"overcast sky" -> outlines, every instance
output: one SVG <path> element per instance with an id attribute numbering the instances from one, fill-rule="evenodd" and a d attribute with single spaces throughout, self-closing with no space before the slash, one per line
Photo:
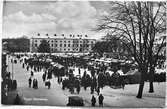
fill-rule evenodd
<path id="1" fill-rule="evenodd" d="M 91 30 L 95 28 L 98 23 L 98 19 L 103 15 L 107 15 L 110 7 L 108 1 L 104 2 L 100 1 L 97 2 L 93 1 L 92 2 L 88 1 L 75 1 L 71 2 L 63 1 L 65 2 L 60 1 L 54 2 L 39 2 L 41 1 L 36 2 L 30 1 L 32 2 L 20 2 L 16 1 L 10 2 L 9 1 L 4 3 L 3 18 L 3 37 L 7 38 L 10 37 L 20 37 L 23 35 L 25 35 L 29 37 L 36 35 L 37 33 L 46 34 L 46 33 L 51 34 L 68 34 L 66 35 L 73 34 L 88 34 L 88 36 L 98 39 L 99 37 L 105 33 L 99 33 Z"/>

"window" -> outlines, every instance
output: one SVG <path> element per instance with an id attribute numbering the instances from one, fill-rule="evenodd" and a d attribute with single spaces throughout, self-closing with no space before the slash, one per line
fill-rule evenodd
<path id="1" fill-rule="evenodd" d="M 66 47 L 66 44 L 64 44 L 64 47 Z"/>
<path id="2" fill-rule="evenodd" d="M 66 51 L 66 49 L 63 50 Z"/>
<path id="3" fill-rule="evenodd" d="M 61 40 L 60 42 L 62 42 Z"/>
<path id="4" fill-rule="evenodd" d="M 37 42 L 37 40 L 34 41 Z"/>
<path id="5" fill-rule="evenodd" d="M 57 39 L 56 42 L 57 44 Z"/>
<path id="6" fill-rule="evenodd" d="M 70 43 L 70 41 L 67 42 Z"/>
<path id="7" fill-rule="evenodd" d="M 64 36 L 64 34 L 61 35 Z"/>
<path id="8" fill-rule="evenodd" d="M 57 44 L 55 44 L 55 47 L 57 47 Z"/>
<path id="9" fill-rule="evenodd" d="M 70 51 L 70 49 L 67 50 Z"/>
<path id="10" fill-rule="evenodd" d="M 82 44 L 80 44 L 80 47 L 82 47 Z"/>
<path id="11" fill-rule="evenodd" d="M 60 44 L 60 47 L 62 47 L 62 44 Z"/>
<path id="12" fill-rule="evenodd" d="M 53 44 L 50 45 L 53 47 Z"/>
<path id="13" fill-rule="evenodd" d="M 82 41 L 79 42 L 82 43 Z"/>
<path id="14" fill-rule="evenodd" d="M 54 36 L 57 36 L 55 33 Z"/>
<path id="15" fill-rule="evenodd" d="M 53 39 L 51 42 L 53 43 Z"/>
<path id="16" fill-rule="evenodd" d="M 70 47 L 70 44 L 68 44 L 68 47 Z"/>
<path id="17" fill-rule="evenodd" d="M 35 47 L 37 47 L 37 44 L 35 44 Z"/>
<path id="18" fill-rule="evenodd" d="M 66 43 L 66 41 L 63 42 Z"/>

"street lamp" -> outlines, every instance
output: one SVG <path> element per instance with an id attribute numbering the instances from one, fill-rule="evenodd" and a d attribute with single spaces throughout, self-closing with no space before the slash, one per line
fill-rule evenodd
<path id="1" fill-rule="evenodd" d="M 13 64 L 14 60 L 13 62 L 13 52 L 12 55 L 12 82 L 13 80 L 14 75 L 13 72 L 13 66 L 14 68 Z"/>

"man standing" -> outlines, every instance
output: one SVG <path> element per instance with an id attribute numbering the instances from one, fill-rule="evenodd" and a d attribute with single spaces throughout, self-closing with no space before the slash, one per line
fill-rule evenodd
<path id="1" fill-rule="evenodd" d="M 78 68 L 79 76 L 81 73 L 81 72 L 80 68 Z"/>
<path id="2" fill-rule="evenodd" d="M 43 81 L 44 83 L 46 78 L 46 74 L 45 72 L 42 76 Z"/>
<path id="3" fill-rule="evenodd" d="M 51 86 L 51 82 L 49 81 L 48 81 L 48 88 L 49 90 Z"/>
<path id="4" fill-rule="evenodd" d="M 103 102 L 104 98 L 102 94 L 100 94 L 99 99 L 99 106 L 103 107 L 101 106 L 103 106 Z"/>
<path id="5" fill-rule="evenodd" d="M 100 87 L 98 86 L 96 90 L 98 95 L 99 95 L 100 91 Z"/>
<path id="6" fill-rule="evenodd" d="M 95 99 L 94 95 L 92 95 L 92 100 L 91 98 L 92 106 L 95 106 L 96 101 L 96 97 Z"/>
<path id="7" fill-rule="evenodd" d="M 29 81 L 29 88 L 31 88 L 31 85 L 32 81 L 31 76 L 28 81 Z"/>
<path id="8" fill-rule="evenodd" d="M 35 75 L 34 74 L 32 70 L 31 72 L 31 76 Z"/>
<path id="9" fill-rule="evenodd" d="M 77 88 L 77 92 L 79 95 L 80 90 L 80 86 L 78 84 Z"/>

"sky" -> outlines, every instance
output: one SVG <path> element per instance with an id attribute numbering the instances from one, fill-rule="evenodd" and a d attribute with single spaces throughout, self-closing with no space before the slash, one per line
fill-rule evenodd
<path id="1" fill-rule="evenodd" d="M 104 15 L 108 15 L 110 6 L 108 2 L 109 1 L 55 1 L 57 2 L 49 1 L 27 1 L 29 2 L 21 1 L 8 1 L 4 3 L 3 12 L 3 28 L 2 26 L 3 34 L 3 38 L 15 38 L 20 37 L 24 35 L 30 37 L 34 36 L 33 37 L 37 35 L 37 33 L 44 34 L 48 33 L 49 35 L 58 34 L 63 34 L 67 35 L 72 34 L 81 34 L 85 35 L 86 33 L 90 38 L 94 37 L 92 38 L 98 39 L 105 35 L 105 33 L 101 32 L 93 31 L 93 30 L 98 24 L 100 18 Z"/>

